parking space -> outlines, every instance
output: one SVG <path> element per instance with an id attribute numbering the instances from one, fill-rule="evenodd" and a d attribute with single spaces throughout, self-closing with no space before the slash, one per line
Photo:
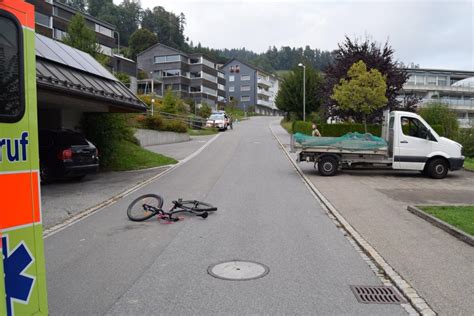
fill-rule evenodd
<path id="1" fill-rule="evenodd" d="M 474 290 L 474 271 L 473 267 L 474 253 L 471 246 L 457 239 L 426 221 L 407 211 L 407 205 L 420 204 L 457 204 L 474 203 L 474 174 L 463 170 L 450 173 L 447 178 L 440 180 L 427 178 L 416 172 L 408 172 L 377 170 L 345 170 L 333 177 L 320 177 L 309 162 L 299 164 L 304 172 L 317 188 L 338 210 L 351 225 L 368 241 L 397 272 L 401 274 L 439 314 L 470 314 L 474 307 L 474 302 L 470 297 Z"/>

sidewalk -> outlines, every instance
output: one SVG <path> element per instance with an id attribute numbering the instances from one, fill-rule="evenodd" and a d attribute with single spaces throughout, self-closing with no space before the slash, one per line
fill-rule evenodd
<path id="1" fill-rule="evenodd" d="M 109 199 L 167 170 L 170 166 L 167 166 L 149 169 L 132 171 L 114 172 L 101 172 L 97 174 L 89 175 L 80 181 L 71 181 L 67 180 L 55 182 L 51 184 L 41 186 L 41 191 L 43 224 L 46 229 L 63 222 L 67 219 L 90 208 L 100 204 Z M 151 146 L 146 149 L 169 156 L 181 161 L 206 144 L 206 143 L 216 135 L 208 136 L 196 136 L 189 142 Z"/>
<path id="2" fill-rule="evenodd" d="M 474 196 L 474 176 L 464 171 L 452 173 L 448 178 L 438 181 L 422 177 L 418 173 L 374 170 L 355 171 L 345 170 L 334 177 L 320 177 L 310 163 L 301 163 L 300 167 L 311 181 L 338 210 L 353 227 L 372 245 L 389 264 L 409 282 L 437 313 L 444 315 L 471 315 L 474 308 L 472 296 L 474 292 L 474 252 L 473 248 L 407 211 L 407 205 L 415 203 L 427 203 L 436 204 L 453 202 L 453 195 L 458 197 L 455 201 L 472 203 Z M 290 138 L 288 134 L 276 121 L 272 127 L 279 140 L 289 149 Z"/>

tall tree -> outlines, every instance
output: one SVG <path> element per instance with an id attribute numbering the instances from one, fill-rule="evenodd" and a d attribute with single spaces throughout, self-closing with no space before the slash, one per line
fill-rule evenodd
<path id="1" fill-rule="evenodd" d="M 85 12 L 86 0 L 59 0 L 59 2 L 66 4 L 79 10 L 83 12 Z"/>
<path id="2" fill-rule="evenodd" d="M 353 113 L 347 113 L 340 107 L 329 97 L 333 91 L 333 87 L 342 79 L 346 78 L 348 71 L 352 65 L 360 60 L 364 62 L 369 69 L 377 69 L 386 79 L 386 96 L 388 100 L 387 107 L 391 110 L 400 108 L 400 102 L 397 98 L 398 92 L 402 87 L 408 77 L 407 72 L 397 66 L 397 62 L 394 58 L 394 51 L 387 41 L 382 47 L 376 42 L 372 41 L 367 38 L 363 41 L 353 40 L 346 36 L 344 42 L 339 44 L 337 49 L 334 53 L 334 61 L 325 69 L 326 77 L 326 83 L 325 92 L 327 101 L 325 105 L 329 115 L 344 118 Z M 372 113 L 368 118 L 369 121 L 378 121 L 382 116 L 383 108 Z"/>
<path id="3" fill-rule="evenodd" d="M 70 25 L 69 23 L 67 34 L 63 37 L 63 42 L 68 45 L 88 53 L 97 59 L 101 53 L 100 46 L 97 44 L 95 32 L 86 25 L 85 20 L 83 14 L 77 13 L 71 20 Z"/>
<path id="4" fill-rule="evenodd" d="M 303 118 L 303 70 L 301 67 L 297 67 L 284 77 L 276 99 L 276 105 L 279 109 L 288 113 L 295 113 L 298 117 Z M 306 105 L 305 103 L 306 114 L 317 111 L 321 105 L 322 101 L 320 93 L 323 85 L 323 77 L 319 72 L 313 69 L 311 65 L 306 65 L 306 80 L 305 84 L 306 92 L 305 97 Z"/>
<path id="5" fill-rule="evenodd" d="M 128 42 L 131 35 L 137 30 L 141 20 L 141 17 L 143 13 L 139 0 L 124 0 L 118 7 L 118 20 L 115 25 L 117 26 L 117 30 L 120 34 L 120 39 L 121 45 L 128 46 Z"/>
<path id="6" fill-rule="evenodd" d="M 347 74 L 347 79 L 341 79 L 339 83 L 334 86 L 331 98 L 336 101 L 341 109 L 352 114 L 352 117 L 356 119 L 362 116 L 365 127 L 365 131 L 367 132 L 366 116 L 377 110 L 385 106 L 388 100 L 385 95 L 387 88 L 384 78 L 380 72 L 376 69 L 371 69 L 368 71 L 364 62 L 360 60 L 351 66 Z"/>
<path id="7" fill-rule="evenodd" d="M 147 29 L 141 28 L 133 33 L 130 37 L 129 42 L 129 47 L 130 55 L 129 57 L 135 61 L 137 54 L 141 52 L 155 44 L 158 43 L 158 39 L 156 35 Z"/>
<path id="8" fill-rule="evenodd" d="M 87 10 L 89 14 L 95 17 L 99 18 L 99 16 L 101 12 L 105 12 L 104 8 L 110 9 L 112 4 L 114 7 L 113 0 L 87 0 L 87 5 L 88 9 Z"/>
<path id="9" fill-rule="evenodd" d="M 179 49 L 187 49 L 184 33 L 185 17 L 183 13 L 179 16 L 167 11 L 161 6 L 153 7 L 153 10 L 147 9 L 143 12 L 143 17 L 141 23 L 142 27 L 148 29 L 157 35 L 160 40 L 160 42 L 171 47 Z"/>

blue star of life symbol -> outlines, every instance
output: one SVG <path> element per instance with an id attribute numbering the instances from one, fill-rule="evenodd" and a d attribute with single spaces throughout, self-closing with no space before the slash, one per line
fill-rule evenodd
<path id="1" fill-rule="evenodd" d="M 5 276 L 4 278 L 5 286 L 6 298 L 7 314 L 8 316 L 13 315 L 13 302 L 17 302 L 25 304 L 28 304 L 33 285 L 35 281 L 35 277 L 27 275 L 24 271 L 34 262 L 34 259 L 24 242 L 19 243 L 16 248 L 11 251 L 10 252 L 7 236 L 2 237 L 2 244 L 3 264 Z"/>

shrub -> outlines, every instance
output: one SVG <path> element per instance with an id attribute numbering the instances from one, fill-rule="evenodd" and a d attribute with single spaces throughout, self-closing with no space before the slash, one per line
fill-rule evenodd
<path id="1" fill-rule="evenodd" d="M 200 116 L 204 118 L 208 118 L 211 114 L 212 113 L 212 109 L 208 104 L 204 103 L 203 103 L 199 109 L 199 116 Z"/>
<path id="2" fill-rule="evenodd" d="M 127 123 L 126 115 L 117 113 L 85 113 L 82 119 L 82 129 L 87 139 L 94 143 L 98 149 L 100 154 L 100 161 L 101 165 L 107 167 L 108 164 L 116 158 L 116 150 L 122 140 L 126 140 L 136 143 L 136 139 L 133 135 L 133 130 Z"/>
<path id="3" fill-rule="evenodd" d="M 157 130 L 162 130 L 164 127 L 164 122 L 163 118 L 159 115 L 155 115 L 153 116 L 146 116 L 144 120 L 144 127 L 148 129 Z"/>
<path id="4" fill-rule="evenodd" d="M 308 135 L 311 135 L 312 133 L 312 123 L 310 122 L 298 121 L 294 121 L 292 125 L 292 129 L 293 133 L 300 133 Z"/>
<path id="5" fill-rule="evenodd" d="M 167 120 L 165 121 L 164 122 L 163 131 L 167 131 L 179 133 L 187 133 L 187 125 L 183 121 L 177 120 Z"/>
<path id="6" fill-rule="evenodd" d="M 465 129 L 460 129 L 458 137 L 456 140 L 463 145 L 463 154 L 468 157 L 474 157 L 474 128 L 467 128 Z"/>
<path id="7" fill-rule="evenodd" d="M 422 116 L 434 129 L 433 125 L 438 125 L 442 126 L 442 133 L 445 137 L 452 138 L 456 138 L 459 130 L 459 122 L 458 124 L 456 113 L 452 110 L 445 104 L 441 102 L 429 102 L 426 106 L 419 109 L 419 115 Z"/>

